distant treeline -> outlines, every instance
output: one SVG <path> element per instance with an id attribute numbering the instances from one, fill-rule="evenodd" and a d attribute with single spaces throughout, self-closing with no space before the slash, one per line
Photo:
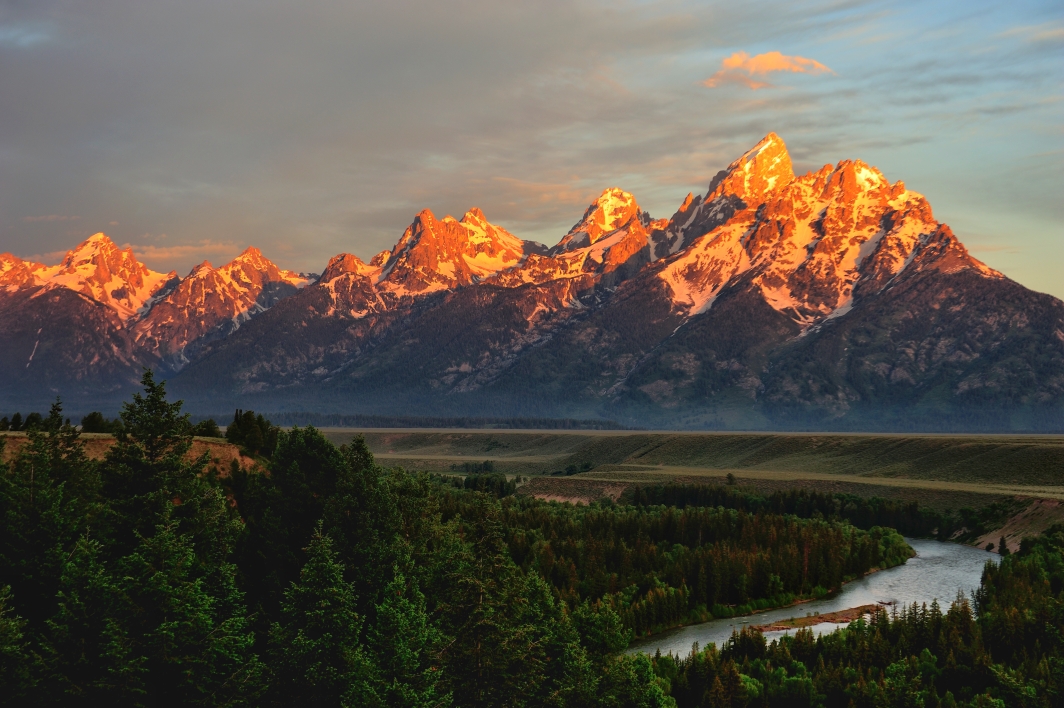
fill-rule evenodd
<path id="1" fill-rule="evenodd" d="M 0 431 L 25 431 L 38 429 L 42 425 L 43 417 L 40 413 L 34 412 L 28 414 L 24 420 L 22 413 L 16 412 L 10 418 L 6 416 L 0 417 Z"/>
<path id="2" fill-rule="evenodd" d="M 681 509 L 689 507 L 722 507 L 750 513 L 791 514 L 804 518 L 820 518 L 846 521 L 858 528 L 889 527 L 911 536 L 934 537 L 943 540 L 954 538 L 968 540 L 981 536 L 1008 515 L 1008 507 L 1001 503 L 990 504 L 980 509 L 963 508 L 956 512 L 942 512 L 920 506 L 916 501 L 889 500 L 877 497 L 867 498 L 841 493 L 825 493 L 802 489 L 777 491 L 767 495 L 741 488 L 706 485 L 660 484 L 656 485 L 637 485 L 627 489 L 621 501 L 639 507 L 666 506 Z"/>
<path id="3" fill-rule="evenodd" d="M 268 418 L 276 425 L 283 427 L 301 426 L 367 428 L 471 428 L 577 430 L 633 430 L 613 420 L 521 417 L 454 417 L 398 416 L 358 414 L 335 414 L 300 412 L 267 413 Z"/>

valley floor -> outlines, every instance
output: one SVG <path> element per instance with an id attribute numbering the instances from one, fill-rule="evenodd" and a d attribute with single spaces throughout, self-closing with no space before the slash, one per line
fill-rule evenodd
<path id="1" fill-rule="evenodd" d="M 590 503 L 605 496 L 617 500 L 629 485 L 667 482 L 724 483 L 731 474 L 736 484 L 764 492 L 797 488 L 919 502 L 922 506 L 940 510 L 977 509 L 997 503 L 1007 510 L 992 530 L 972 542 L 982 547 L 1005 536 L 1009 547 L 1017 547 L 1024 535 L 1037 535 L 1064 518 L 1064 435 L 930 435 L 678 432 L 391 429 L 330 429 L 323 431 L 334 443 L 344 443 L 362 434 L 377 458 L 386 464 L 438 472 L 461 472 L 465 463 L 491 462 L 494 471 L 531 477 L 519 492 L 550 500 Z"/>

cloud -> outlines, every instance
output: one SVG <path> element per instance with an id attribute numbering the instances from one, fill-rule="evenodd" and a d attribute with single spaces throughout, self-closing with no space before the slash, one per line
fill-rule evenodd
<path id="1" fill-rule="evenodd" d="M 207 260 L 211 257 L 227 259 L 237 256 L 242 249 L 236 242 L 230 241 L 221 242 L 204 239 L 196 243 L 171 246 L 139 245 L 126 243 L 121 248 L 132 248 L 137 259 L 152 267 L 158 268 L 172 265 L 176 263 L 186 263 L 192 260 Z"/>
<path id="2" fill-rule="evenodd" d="M 518 236 L 555 244 L 605 186 L 626 188 L 654 216 L 670 216 L 688 190 L 703 193 L 713 175 L 771 130 L 785 137 L 800 170 L 858 156 L 928 195 L 943 221 L 978 224 L 994 213 L 1003 215 L 990 236 L 1004 242 L 1020 223 L 1045 244 L 1032 268 L 1059 254 L 1062 178 L 1051 157 L 1040 158 L 1039 179 L 994 179 L 995 200 L 985 200 L 987 176 L 1008 175 L 1020 156 L 1062 147 L 1061 104 L 1042 101 L 1060 94 L 1059 20 L 1035 5 L 988 4 L 976 13 L 958 3 L 883 3 L 879 0 L 736 3 L 646 0 L 544 0 L 540 3 L 409 0 L 379 3 L 306 0 L 298 5 L 250 0 L 143 3 L 130 13 L 128 0 L 0 0 L 0 184 L 0 251 L 60 253 L 101 228 L 148 259 L 154 270 L 186 272 L 198 261 L 222 262 L 252 243 L 294 270 L 319 270 L 337 252 L 367 257 L 394 244 L 420 208 L 459 215 L 474 205 Z M 79 220 L 29 222 L 22 216 L 80 214 Z M 805 86 L 816 80 L 815 90 L 749 90 L 771 84 Z M 813 73 L 808 79 L 772 72 Z"/>
<path id="3" fill-rule="evenodd" d="M 70 216 L 50 214 L 50 215 L 31 216 L 23 217 L 22 221 L 27 223 L 44 222 L 57 222 L 78 220 L 80 216 Z"/>
<path id="4" fill-rule="evenodd" d="M 43 253 L 38 253 L 26 256 L 21 256 L 21 260 L 32 263 L 54 264 L 60 262 L 67 253 L 65 249 Z"/>
<path id="5" fill-rule="evenodd" d="M 998 253 L 1005 253 L 1014 254 L 1022 252 L 1015 244 L 1001 244 L 989 243 L 985 244 L 973 243 L 968 246 L 970 251 L 975 252 Z"/>
<path id="6" fill-rule="evenodd" d="M 1036 43 L 1055 43 L 1064 42 L 1064 25 L 1057 23 L 1045 23 L 1040 25 L 1022 26 L 1012 28 L 1002 33 L 1002 36 L 1018 36 L 1029 42 Z"/>
<path id="7" fill-rule="evenodd" d="M 789 56 L 776 51 L 750 56 L 747 52 L 739 51 L 723 60 L 721 69 L 701 83 L 706 87 L 715 88 L 725 83 L 738 83 L 754 90 L 773 86 L 765 81 L 757 81 L 753 77 L 766 75 L 772 72 L 810 73 L 808 74 L 835 73 L 830 68 L 815 60 L 798 56 Z"/>
<path id="8" fill-rule="evenodd" d="M 49 33 L 40 27 L 7 24 L 0 26 L 0 47 L 8 47 L 22 49 L 33 47 L 50 39 Z"/>

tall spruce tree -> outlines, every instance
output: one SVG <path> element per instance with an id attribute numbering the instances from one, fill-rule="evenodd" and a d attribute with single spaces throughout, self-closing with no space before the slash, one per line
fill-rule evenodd
<path id="1" fill-rule="evenodd" d="M 442 635 L 431 622 L 426 609 L 426 600 L 415 579 L 406 576 L 398 562 L 393 568 L 393 578 L 384 589 L 382 601 L 376 605 L 375 622 L 368 632 L 368 644 L 377 665 L 376 692 L 383 704 L 391 708 L 445 708 L 451 704 L 451 694 L 442 694 L 437 685 L 441 676 L 438 653 L 442 647 Z M 403 565 L 409 570 L 410 563 L 406 554 L 401 554 Z"/>
<path id="2" fill-rule="evenodd" d="M 343 579 L 343 568 L 328 536 L 323 534 L 319 525 L 307 550 L 307 561 L 298 578 L 285 592 L 280 620 L 274 624 L 270 634 L 270 664 L 273 672 L 269 699 L 274 705 L 285 706 L 301 703 L 318 706 L 367 706 L 380 704 L 372 687 L 373 665 L 360 641 L 363 620 L 357 611 L 354 586 Z"/>
<path id="3" fill-rule="evenodd" d="M 21 615 L 27 621 L 30 633 L 39 632 L 55 609 L 55 599 L 64 560 L 78 538 L 98 513 L 96 466 L 86 457 L 76 429 L 63 421 L 60 404 L 56 402 L 42 426 L 30 430 L 28 440 L 17 453 L 8 474 L 0 474 L 0 586 L 10 586 Z"/>
<path id="4" fill-rule="evenodd" d="M 60 605 L 49 625 L 49 651 L 57 681 L 67 699 L 104 700 L 118 704 L 145 702 L 161 705 L 214 705 L 239 703 L 254 695 L 260 665 L 252 650 L 253 637 L 248 630 L 244 599 L 235 582 L 236 571 L 229 558 L 241 524 L 215 482 L 202 474 L 208 457 L 192 458 L 189 419 L 180 412 L 181 402 L 168 403 L 164 386 L 145 371 L 143 392 L 122 408 L 123 427 L 100 468 L 102 498 L 106 510 L 87 532 L 102 543 L 85 538 L 66 557 L 58 590 L 50 595 Z"/>

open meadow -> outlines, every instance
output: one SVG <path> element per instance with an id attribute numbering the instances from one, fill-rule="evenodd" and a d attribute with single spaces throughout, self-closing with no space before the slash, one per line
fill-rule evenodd
<path id="1" fill-rule="evenodd" d="M 794 488 L 915 502 L 938 511 L 982 508 L 996 503 L 1003 511 L 980 545 L 1006 535 L 1012 545 L 1025 535 L 1038 534 L 1064 518 L 1064 435 L 931 435 L 587 431 L 380 429 L 330 429 L 323 431 L 337 445 L 362 435 L 381 464 L 437 472 L 462 473 L 479 463 L 490 462 L 494 471 L 531 478 L 518 493 L 551 500 L 589 503 L 605 496 L 616 500 L 632 485 L 669 483 L 718 484 L 729 482 L 764 493 Z"/>
<path id="2" fill-rule="evenodd" d="M 404 466 L 440 471 L 465 462 L 491 461 L 498 470 L 514 474 L 551 475 L 574 467 L 586 476 L 620 478 L 735 475 L 754 479 L 843 481 L 886 486 L 910 487 L 1060 497 L 1064 492 L 1064 435 L 934 435 L 569 431 L 374 429 L 360 430 L 332 428 L 323 431 L 336 444 L 348 442 L 361 433 L 377 458 Z"/>

